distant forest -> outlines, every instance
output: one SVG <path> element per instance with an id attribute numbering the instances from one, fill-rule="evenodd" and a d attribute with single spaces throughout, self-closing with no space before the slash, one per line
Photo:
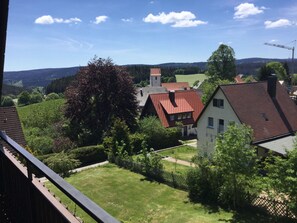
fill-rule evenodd
<path id="1" fill-rule="evenodd" d="M 186 67 L 170 66 L 162 66 L 140 65 L 127 65 L 123 67 L 125 67 L 129 73 L 133 78 L 134 84 L 142 86 L 148 84 L 149 80 L 150 72 L 150 68 L 157 67 L 161 67 L 162 78 L 162 82 L 174 82 L 176 81 L 175 76 L 175 74 L 193 74 L 200 73 L 201 69 L 197 66 Z M 53 93 L 51 92 L 59 93 L 63 93 L 72 80 L 74 80 L 75 76 L 67 76 L 69 77 L 64 77 L 59 79 L 53 80 L 46 88 L 46 94 Z"/>
<path id="2" fill-rule="evenodd" d="M 13 87 L 6 87 L 3 91 L 4 95 L 10 94 L 17 95 L 17 93 L 25 89 L 30 89 L 38 87 L 44 87 L 46 93 L 56 92 L 57 93 L 63 93 L 81 67 L 70 67 L 68 68 L 57 68 L 43 69 L 20 71 L 16 71 L 4 72 L 4 84 L 18 86 L 15 88 Z M 124 65 L 133 78 L 135 85 L 140 86 L 146 86 L 149 82 L 150 68 L 157 67 L 161 68 L 162 76 L 162 82 L 171 82 L 175 81 L 175 74 L 191 74 L 204 73 L 207 68 L 207 62 L 197 62 L 193 63 L 166 63 L 154 65 L 144 65 L 140 64 L 132 65 Z M 282 62 L 280 63 L 288 62 L 289 67 L 291 67 L 291 61 L 287 59 L 252 58 L 242 59 L 236 60 L 237 73 L 240 74 L 257 76 L 260 68 L 267 63 L 273 61 Z M 295 58 L 295 65 L 297 61 Z M 18 87 L 24 87 L 22 88 L 17 88 Z"/>

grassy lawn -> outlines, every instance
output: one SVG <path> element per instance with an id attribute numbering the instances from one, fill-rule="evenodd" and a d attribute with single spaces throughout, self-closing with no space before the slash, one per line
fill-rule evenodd
<path id="1" fill-rule="evenodd" d="M 204 74 L 192 74 L 190 75 L 175 75 L 176 77 L 176 81 L 179 82 L 188 82 L 190 86 L 193 86 L 193 84 L 196 80 L 200 80 L 198 81 L 203 82 L 206 78 L 207 80 L 207 76 Z"/>
<path id="2" fill-rule="evenodd" d="M 181 191 L 159 183 L 149 181 L 142 175 L 136 174 L 124 169 L 122 169 L 110 164 L 109 165 L 87 170 L 77 173 L 66 179 L 66 180 L 119 220 L 125 222 L 165 222 L 163 223 L 198 222 L 204 223 L 211 222 L 227 222 L 233 218 L 233 213 L 220 210 L 214 211 L 200 204 L 196 204 L 190 203 L 187 196 L 187 192 Z M 54 186 L 48 183 L 47 187 L 51 189 L 72 211 L 75 209 L 74 205 L 57 191 Z M 76 214 L 82 217 L 85 222 L 94 222 L 77 208 Z"/>
<path id="3" fill-rule="evenodd" d="M 174 158 L 191 162 L 191 158 L 195 155 L 197 155 L 197 148 L 191 147 L 192 146 L 183 145 L 172 149 L 159 152 L 157 153 L 163 156 L 169 156 L 173 158 Z"/>
<path id="4" fill-rule="evenodd" d="M 191 169 L 191 167 L 179 164 L 164 160 L 162 160 L 163 166 L 164 166 L 164 170 L 168 172 L 173 172 L 173 173 L 186 176 L 187 171 L 188 171 L 190 167 Z"/>

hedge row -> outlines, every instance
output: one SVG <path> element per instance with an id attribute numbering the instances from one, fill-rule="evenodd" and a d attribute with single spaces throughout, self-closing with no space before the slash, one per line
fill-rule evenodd
<path id="1" fill-rule="evenodd" d="M 95 146 L 91 146 L 81 147 L 67 151 L 68 154 L 73 155 L 73 158 L 77 159 L 81 162 L 81 166 L 84 166 L 107 160 L 107 154 L 105 151 L 104 147 L 101 145 L 93 145 Z M 41 161 L 43 161 L 48 158 L 56 154 L 54 153 L 50 154 L 49 154 L 38 156 L 36 157 Z"/>

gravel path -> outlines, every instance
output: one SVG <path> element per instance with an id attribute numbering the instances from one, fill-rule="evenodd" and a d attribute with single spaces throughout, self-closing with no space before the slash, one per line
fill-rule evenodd
<path id="1" fill-rule="evenodd" d="M 108 164 L 110 162 L 106 161 L 103 161 L 105 162 L 102 162 L 86 166 L 78 168 L 75 169 L 71 171 L 73 173 L 80 172 L 80 171 L 96 167 Z M 42 183 L 46 182 L 49 180 L 45 177 L 41 177 L 43 178 L 39 178 L 39 181 Z"/>
<path id="2" fill-rule="evenodd" d="M 189 166 L 194 167 L 194 164 L 190 162 L 182 160 L 180 160 L 170 157 L 167 157 L 163 158 L 163 160 L 167 160 L 167 161 L 179 164 L 186 166 Z"/>

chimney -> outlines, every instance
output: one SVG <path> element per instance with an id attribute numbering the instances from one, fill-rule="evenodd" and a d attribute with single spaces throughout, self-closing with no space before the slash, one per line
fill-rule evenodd
<path id="1" fill-rule="evenodd" d="M 267 90 L 271 98 L 275 98 L 276 94 L 276 90 L 277 78 L 275 74 L 272 74 L 272 76 L 268 77 L 267 82 Z"/>
<path id="2" fill-rule="evenodd" d="M 143 97 L 143 89 L 141 87 L 140 92 L 141 97 Z"/>
<path id="3" fill-rule="evenodd" d="M 174 90 L 170 90 L 169 93 L 169 98 L 172 104 L 175 105 L 175 91 Z"/>

